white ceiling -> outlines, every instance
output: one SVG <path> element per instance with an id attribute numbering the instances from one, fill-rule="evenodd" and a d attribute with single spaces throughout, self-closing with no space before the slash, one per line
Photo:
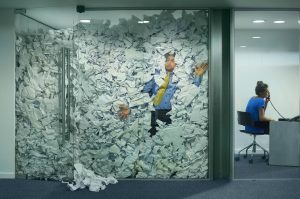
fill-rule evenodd
<path id="1" fill-rule="evenodd" d="M 79 4 L 84 5 L 87 7 L 100 7 L 104 8 L 109 7 L 133 7 L 131 8 L 139 7 L 148 8 L 152 7 L 159 8 L 182 8 L 217 7 L 224 7 L 247 8 L 300 8 L 300 0 L 0 0 L 0 8 L 35 8 L 52 7 L 56 7 L 75 6 Z"/>
<path id="2" fill-rule="evenodd" d="M 300 25 L 298 22 L 300 19 L 300 12 L 298 11 L 236 11 L 235 14 L 235 28 L 238 29 L 300 29 Z M 273 21 L 275 20 L 283 20 L 287 23 L 281 24 L 274 24 Z M 265 23 L 257 24 L 256 24 L 252 22 L 254 20 L 265 20 Z"/>
<path id="3" fill-rule="evenodd" d="M 71 27 L 76 24 L 79 18 L 84 18 L 85 16 L 96 12 L 88 12 L 80 14 L 76 12 L 76 5 L 83 5 L 89 8 L 100 7 L 104 9 L 131 8 L 160 9 L 169 8 L 186 9 L 190 8 L 194 9 L 214 7 L 227 8 L 225 7 L 234 8 L 299 8 L 300 11 L 300 0 L 0 0 L 0 8 L 27 8 L 27 15 L 39 20 L 56 28 L 60 28 Z M 298 25 L 295 19 L 299 19 L 299 13 L 296 11 L 292 12 L 274 11 L 262 11 L 258 12 L 250 11 L 245 11 L 241 12 L 236 12 L 236 29 L 262 29 L 260 28 L 268 29 L 278 28 L 287 29 L 296 29 Z M 285 24 L 276 26 L 270 22 L 274 19 L 281 19 L 289 21 Z M 265 24 L 256 25 L 252 24 L 251 20 L 255 19 L 260 18 L 267 20 Z M 94 13 L 92 17 L 97 18 Z"/>
<path id="4" fill-rule="evenodd" d="M 299 52 L 299 42 L 300 30 L 261 30 L 255 29 L 257 30 L 235 30 L 235 46 L 237 51 L 244 52 L 248 51 L 255 52 L 262 52 L 266 53 L 277 52 Z M 252 36 L 260 36 L 260 39 L 253 39 Z M 239 46 L 247 46 L 246 48 L 242 48 Z"/>
<path id="5" fill-rule="evenodd" d="M 0 0 L 0 7 L 34 8 L 32 9 L 27 9 L 27 14 L 45 23 L 57 28 L 62 28 L 71 27 L 78 22 L 79 19 L 89 17 L 93 19 L 97 17 L 97 12 L 87 12 L 80 14 L 75 11 L 76 5 L 81 4 L 90 7 L 141 7 L 146 8 L 152 7 L 161 8 L 182 7 L 190 7 L 194 9 L 204 7 L 254 7 L 259 8 L 270 7 L 274 8 L 278 7 L 287 8 L 300 7 L 300 0 L 254 0 L 250 1 L 244 0 L 213 0 L 209 1 L 175 0 L 154 0 L 150 1 L 142 0 L 78 0 L 22 0 L 12 0 L 3 2 Z M 242 51 L 249 51 L 251 50 L 258 51 L 299 52 L 299 27 L 298 20 L 300 20 L 298 11 L 235 11 L 235 40 L 236 48 Z M 267 22 L 263 24 L 253 24 L 251 20 L 263 19 Z M 272 20 L 285 20 L 286 24 L 273 24 Z M 257 35 L 263 38 L 256 40 L 250 38 Z M 247 45 L 246 49 L 239 49 L 239 45 Z"/>
<path id="6" fill-rule="evenodd" d="M 299 47 L 300 25 L 298 22 L 299 18 L 299 11 L 236 11 L 234 15 L 235 27 L 235 33 L 234 31 L 235 38 L 234 43 L 235 41 L 236 52 L 257 52 L 266 53 L 283 52 L 287 53 L 292 52 L 299 52 Z M 259 19 L 265 20 L 265 23 L 260 24 L 256 24 L 251 21 Z M 287 22 L 284 24 L 274 24 L 273 21 L 275 20 L 283 20 Z M 259 39 L 253 39 L 252 36 L 257 36 L 262 37 Z M 248 46 L 245 48 L 239 47 L 241 46 Z"/>
<path id="7" fill-rule="evenodd" d="M 235 21 L 235 28 L 238 29 L 300 29 L 300 25 L 298 22 L 300 19 L 300 11 L 235 11 L 234 17 Z M 99 12 L 91 11 L 83 13 L 77 13 L 74 7 L 49 7 L 47 8 L 39 8 L 27 9 L 26 14 L 53 27 L 60 29 L 61 28 L 71 27 L 78 23 L 79 19 L 103 19 L 107 13 L 111 13 L 116 12 L 117 15 L 121 15 L 124 17 L 134 12 L 135 15 L 142 15 L 152 11 L 137 11 L 139 10 L 131 11 L 103 11 Z M 255 24 L 251 21 L 261 19 L 265 20 L 265 23 L 259 24 Z M 283 20 L 287 22 L 283 24 L 274 24 L 273 21 L 276 20 Z"/>

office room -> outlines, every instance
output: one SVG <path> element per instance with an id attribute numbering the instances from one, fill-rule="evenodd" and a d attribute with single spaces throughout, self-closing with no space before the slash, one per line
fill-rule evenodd
<path id="1" fill-rule="evenodd" d="M 299 120 L 296 116 L 300 115 L 300 78 L 299 55 L 299 48 L 300 24 L 298 11 L 261 11 L 235 11 L 234 16 L 235 23 L 234 40 L 235 44 L 234 57 L 235 66 L 234 73 L 234 88 L 235 92 L 234 97 L 234 140 L 235 172 L 234 174 L 236 179 L 265 179 L 300 178 L 299 143 L 299 129 L 300 125 Z M 238 120 L 238 111 L 245 111 L 249 100 L 253 97 L 260 97 L 255 92 L 258 82 L 261 81 L 268 86 L 270 100 L 263 98 L 264 101 L 268 101 L 265 111 L 265 118 L 272 120 L 270 123 L 269 135 L 267 132 L 253 136 L 253 134 L 246 132 L 239 132 L 246 129 Z M 253 148 L 252 143 L 258 144 Z"/>
<path id="2" fill-rule="evenodd" d="M 213 198 L 274 199 L 300 199 L 300 123 L 297 118 L 300 113 L 300 1 L 289 0 L 273 2 L 269 0 L 249 1 L 230 0 L 194 1 L 149 1 L 145 0 L 121 1 L 88 0 L 82 1 L 33 0 L 29 2 L 20 0 L 0 2 L 0 93 L 1 97 L 0 110 L 0 198 L 50 198 L 109 198 L 152 199 Z M 241 122 L 238 113 L 245 113 L 249 100 L 256 96 L 256 88 L 258 82 L 266 88 L 257 98 L 265 105 L 261 107 L 266 118 L 271 118 L 268 134 L 256 135 L 245 132 L 245 127 L 255 122 Z M 288 10 L 293 5 L 294 10 Z"/>

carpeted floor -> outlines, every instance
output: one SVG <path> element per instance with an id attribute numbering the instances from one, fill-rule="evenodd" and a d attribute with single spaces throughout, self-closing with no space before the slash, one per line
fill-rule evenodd
<path id="1" fill-rule="evenodd" d="M 270 166 L 259 156 L 255 156 L 253 164 L 249 164 L 247 159 L 241 157 L 240 160 L 235 162 L 235 180 L 231 181 L 223 180 L 133 180 L 122 180 L 115 185 L 109 185 L 106 190 L 97 193 L 91 192 L 86 189 L 72 192 L 67 188 L 66 184 L 54 181 L 26 180 L 20 179 L 10 180 L 0 179 L 0 199 L 77 199 L 81 198 L 96 199 L 102 198 L 109 199 L 195 199 L 199 198 L 208 199 L 262 199 L 300 199 L 300 167 L 294 167 Z"/>
<path id="2" fill-rule="evenodd" d="M 248 159 L 244 159 L 242 155 L 241 155 L 239 161 L 235 161 L 235 173 L 234 178 L 237 179 L 291 179 L 300 178 L 300 167 L 282 166 L 273 166 L 266 164 L 265 160 L 263 160 L 261 155 L 255 155 L 253 161 L 254 159 L 253 164 L 248 164 Z"/>
<path id="3" fill-rule="evenodd" d="M 66 185 L 59 182 L 49 181 L 27 180 L 15 179 L 17 180 L 1 180 L 0 181 L 0 199 L 77 199 L 81 198 L 96 199 L 102 198 L 109 199 L 199 199 L 254 199 L 300 199 L 300 180 L 243 180 L 226 181 L 220 180 L 214 181 L 188 180 L 168 180 L 164 181 L 154 180 L 125 180 L 121 181 L 115 185 L 108 186 L 107 189 L 98 193 L 90 192 L 86 189 L 73 192 L 69 191 Z"/>

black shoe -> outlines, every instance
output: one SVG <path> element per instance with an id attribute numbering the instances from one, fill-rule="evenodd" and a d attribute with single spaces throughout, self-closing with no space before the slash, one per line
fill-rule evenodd
<path id="1" fill-rule="evenodd" d="M 155 129 L 157 128 L 153 127 L 148 131 L 150 133 L 150 137 L 154 136 L 155 135 L 156 135 L 157 130 Z"/>

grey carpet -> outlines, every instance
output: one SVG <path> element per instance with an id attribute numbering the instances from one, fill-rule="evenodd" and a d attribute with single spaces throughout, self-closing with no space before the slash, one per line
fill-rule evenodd
<path id="1" fill-rule="evenodd" d="M 244 159 L 242 155 L 241 155 L 239 161 L 235 161 L 235 179 L 270 179 L 291 178 L 300 178 L 300 167 L 282 166 L 273 166 L 266 164 L 265 160 L 263 160 L 261 155 L 255 155 L 253 161 L 254 159 L 253 164 L 249 164 L 248 159 Z"/>
<path id="2" fill-rule="evenodd" d="M 92 199 L 96 198 L 115 199 L 195 199 L 199 198 L 210 199 L 241 199 L 239 198 L 248 199 L 300 199 L 300 167 L 294 167 L 270 166 L 259 156 L 255 156 L 253 164 L 249 164 L 248 160 L 241 157 L 239 162 L 235 162 L 235 176 L 236 180 L 231 181 L 221 180 L 214 181 L 198 180 L 122 180 L 115 185 L 109 185 L 107 189 L 98 193 L 90 192 L 86 189 L 72 192 L 68 189 L 66 185 L 59 182 L 51 181 L 29 180 L 18 179 L 12 180 L 0 180 L 0 199 L 72 199 L 87 198 Z"/>
<path id="3" fill-rule="evenodd" d="M 96 199 L 102 198 L 107 199 L 195 199 L 199 198 L 210 199 L 242 199 L 286 199 L 300 199 L 300 180 L 242 180 L 226 181 L 222 180 L 214 181 L 181 180 L 177 181 L 171 180 L 167 181 L 149 180 L 127 180 L 121 181 L 117 184 L 108 186 L 107 189 L 98 193 L 90 192 L 86 189 L 72 192 L 67 189 L 66 185 L 59 182 L 49 181 L 27 180 L 15 179 L 17 180 L 0 180 L 0 199 L 77 199 L 81 198 Z"/>

